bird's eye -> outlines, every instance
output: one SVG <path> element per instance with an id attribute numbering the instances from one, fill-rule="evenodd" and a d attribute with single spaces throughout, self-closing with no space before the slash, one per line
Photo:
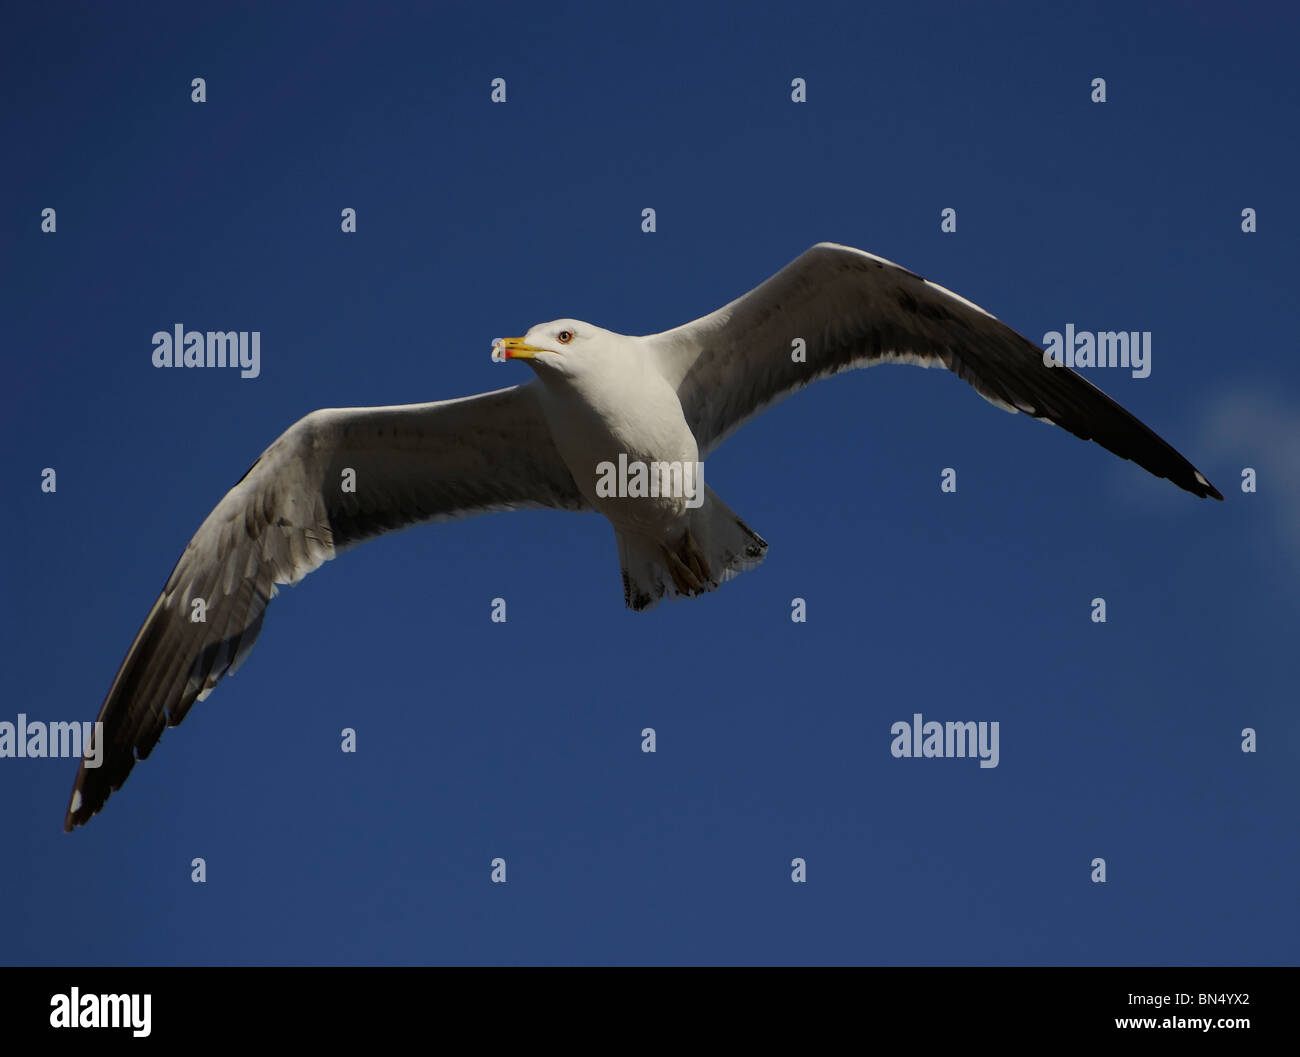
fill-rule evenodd
<path id="1" fill-rule="evenodd" d="M 569 330 L 563 330 L 558 333 L 557 338 L 560 343 L 564 344 L 568 344 L 573 340 L 574 336 L 573 332 Z"/>

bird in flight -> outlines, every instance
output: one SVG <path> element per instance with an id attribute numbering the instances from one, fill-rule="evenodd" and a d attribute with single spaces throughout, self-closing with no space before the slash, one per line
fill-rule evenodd
<path id="1" fill-rule="evenodd" d="M 885 259 L 845 246 L 821 242 L 744 296 L 701 318 L 659 334 L 627 337 L 572 318 L 539 324 L 522 337 L 494 342 L 494 359 L 522 359 L 536 375 L 529 383 L 465 398 L 409 405 L 316 410 L 289 427 L 216 506 L 186 547 L 128 651 L 98 716 L 103 743 L 100 767 L 79 767 L 63 826 L 67 832 L 91 819 L 162 736 L 243 662 L 259 633 L 268 604 L 281 584 L 294 584 L 340 552 L 367 539 L 415 524 L 528 507 L 601 512 L 614 526 L 626 606 L 643 611 L 665 598 L 698 596 L 762 562 L 768 545 L 702 481 L 702 460 L 747 419 L 814 381 L 854 368 L 894 362 L 948 368 L 996 406 L 1053 423 L 1201 497 L 1224 498 L 1201 473 L 1159 436 L 1073 370 L 1045 361 L 1043 350 L 971 302 Z"/>

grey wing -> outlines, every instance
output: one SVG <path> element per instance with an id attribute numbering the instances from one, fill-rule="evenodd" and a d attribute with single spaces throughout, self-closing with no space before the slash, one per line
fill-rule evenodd
<path id="1" fill-rule="evenodd" d="M 810 383 L 845 370 L 891 362 L 950 369 L 998 407 L 1048 421 L 1091 441 L 1200 497 L 1223 497 L 1190 463 L 1158 435 L 1073 370 L 1044 364 L 1043 350 L 971 302 L 887 260 L 850 247 L 821 242 L 746 295 L 707 316 L 651 338 L 663 372 L 674 385 L 703 456 L 753 415 Z M 805 363 L 792 358 L 792 341 L 801 338 L 806 344 Z"/>
<path id="2" fill-rule="evenodd" d="M 207 517 L 185 549 L 126 655 L 97 718 L 104 725 L 101 766 L 80 765 L 64 824 L 65 831 L 86 822 L 124 782 L 137 759 L 146 759 L 166 726 L 179 724 L 195 701 L 202 701 L 225 675 L 238 669 L 259 633 L 266 608 L 280 584 L 293 584 L 350 545 L 412 524 L 525 507 L 583 510 L 587 507 L 554 445 L 531 383 L 463 399 L 401 406 L 320 410 L 305 416 L 277 439 Z"/>

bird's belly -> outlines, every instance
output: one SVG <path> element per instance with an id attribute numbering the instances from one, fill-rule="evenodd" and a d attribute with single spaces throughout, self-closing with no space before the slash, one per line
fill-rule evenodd
<path id="1" fill-rule="evenodd" d="M 552 424 L 557 446 L 584 497 L 619 529 L 666 540 L 679 534 L 688 510 L 703 503 L 703 468 L 697 461 L 698 447 L 676 401 L 668 408 L 641 407 L 608 418 L 584 406 L 571 407 Z"/>
<path id="2" fill-rule="evenodd" d="M 625 484 L 617 475 L 617 464 L 611 472 L 609 485 L 601 487 L 596 495 L 587 497 L 593 506 L 620 530 L 665 541 L 675 539 L 680 533 L 691 505 L 691 498 L 683 488 L 680 494 L 654 495 L 652 485 L 637 479 L 635 465 Z"/>

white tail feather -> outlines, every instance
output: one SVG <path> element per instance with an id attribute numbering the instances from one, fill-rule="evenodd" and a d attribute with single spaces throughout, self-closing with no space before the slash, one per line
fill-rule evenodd
<path id="1" fill-rule="evenodd" d="M 712 490 L 706 486 L 704 503 L 689 512 L 689 532 L 678 545 L 684 549 L 679 556 L 690 565 L 688 550 L 693 542 L 697 557 L 703 557 L 712 579 L 704 584 L 703 591 L 715 590 L 719 585 L 760 564 L 765 556 L 768 544 L 743 522 Z M 629 608 L 640 611 L 651 608 L 664 598 L 683 597 L 668 566 L 663 546 L 659 541 L 643 536 L 628 535 L 616 528 L 615 533 L 622 573 L 625 601 Z"/>

